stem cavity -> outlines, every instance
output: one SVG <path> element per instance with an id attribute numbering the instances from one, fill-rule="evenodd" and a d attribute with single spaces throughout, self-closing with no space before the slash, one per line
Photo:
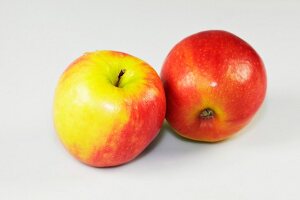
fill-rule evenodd
<path id="1" fill-rule="evenodd" d="M 122 76 L 125 74 L 126 70 L 125 69 L 121 69 L 121 71 L 119 73 L 117 81 L 115 84 L 116 87 L 119 87 L 120 81 Z"/>

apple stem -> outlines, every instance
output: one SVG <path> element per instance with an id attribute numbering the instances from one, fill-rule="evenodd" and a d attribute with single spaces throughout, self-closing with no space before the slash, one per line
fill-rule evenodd
<path id="1" fill-rule="evenodd" d="M 121 78 L 124 74 L 126 70 L 125 69 L 121 69 L 120 73 L 119 71 L 118 79 L 115 85 L 116 87 L 120 87 L 119 86 Z"/>
<path id="2" fill-rule="evenodd" d="M 208 120 L 206 119 L 211 119 L 215 116 L 215 112 L 211 109 L 210 108 L 207 108 L 203 109 L 200 113 L 200 115 L 201 119 Z"/>

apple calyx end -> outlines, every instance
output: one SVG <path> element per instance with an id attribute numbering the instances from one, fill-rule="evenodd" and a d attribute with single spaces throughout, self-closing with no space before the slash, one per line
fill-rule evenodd
<path id="1" fill-rule="evenodd" d="M 203 109 L 200 113 L 200 118 L 204 120 L 206 120 L 211 119 L 215 117 L 215 114 L 214 110 L 213 110 L 210 108 L 207 108 Z"/>
<path id="2" fill-rule="evenodd" d="M 121 77 L 125 74 L 126 70 L 127 69 L 121 69 L 118 75 L 118 78 L 116 83 L 115 84 L 116 87 L 120 87 L 120 83 Z"/>

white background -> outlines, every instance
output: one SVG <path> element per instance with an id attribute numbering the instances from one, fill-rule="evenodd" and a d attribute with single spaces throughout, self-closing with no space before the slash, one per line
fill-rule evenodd
<path id="1" fill-rule="evenodd" d="M 24 1 L 0 0 L 0 199 L 36 199 L 40 200 L 55 199 L 152 199 L 231 199 L 276 199 L 299 200 L 300 174 L 300 30 L 300 1 L 230 1 L 171 1 L 155 0 L 147 1 L 76 1 L 50 0 L 46 1 L 32 0 Z M 131 163 L 118 167 L 106 169 L 88 167 L 75 160 L 65 150 L 59 141 L 53 128 L 52 117 L 52 105 L 54 89 L 60 75 L 69 63 L 86 51 L 109 49 L 127 52 L 141 58 L 149 63 L 159 72 L 165 57 L 171 48 L 181 39 L 191 34 L 208 29 L 223 29 L 234 33 L 250 43 L 263 58 L 268 75 L 268 86 L 267 97 L 263 106 L 252 122 L 235 137 L 221 143 L 213 144 L 192 142 L 176 137 L 165 124 L 159 136 L 145 152 Z"/>

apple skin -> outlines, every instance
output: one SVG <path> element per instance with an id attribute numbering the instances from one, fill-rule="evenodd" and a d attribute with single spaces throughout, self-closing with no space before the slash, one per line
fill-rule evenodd
<path id="1" fill-rule="evenodd" d="M 166 108 L 166 104 L 165 95 L 162 83 L 158 75 L 152 67 L 143 61 L 128 54 L 112 51 L 95 51 L 97 52 L 86 53 L 71 64 L 64 72 L 59 81 L 55 92 L 54 103 L 54 123 L 56 131 L 65 148 L 75 157 L 79 160 L 88 165 L 96 167 L 105 167 L 121 165 L 132 160 L 142 152 L 157 135 L 162 125 L 165 116 Z M 117 84 L 119 75 L 120 77 L 118 87 Z M 120 76 L 122 70 L 126 71 Z"/>
<path id="2" fill-rule="evenodd" d="M 169 53 L 163 65 L 161 74 L 165 90 L 167 102 L 167 107 L 166 118 L 170 125 L 179 135 L 193 140 L 211 142 L 221 141 L 231 136 L 242 128 L 250 121 L 261 105 L 265 97 L 267 84 L 266 73 L 262 60 L 252 47 L 240 38 L 226 31 L 214 30 L 197 33 L 186 38 L 179 42 Z"/>

